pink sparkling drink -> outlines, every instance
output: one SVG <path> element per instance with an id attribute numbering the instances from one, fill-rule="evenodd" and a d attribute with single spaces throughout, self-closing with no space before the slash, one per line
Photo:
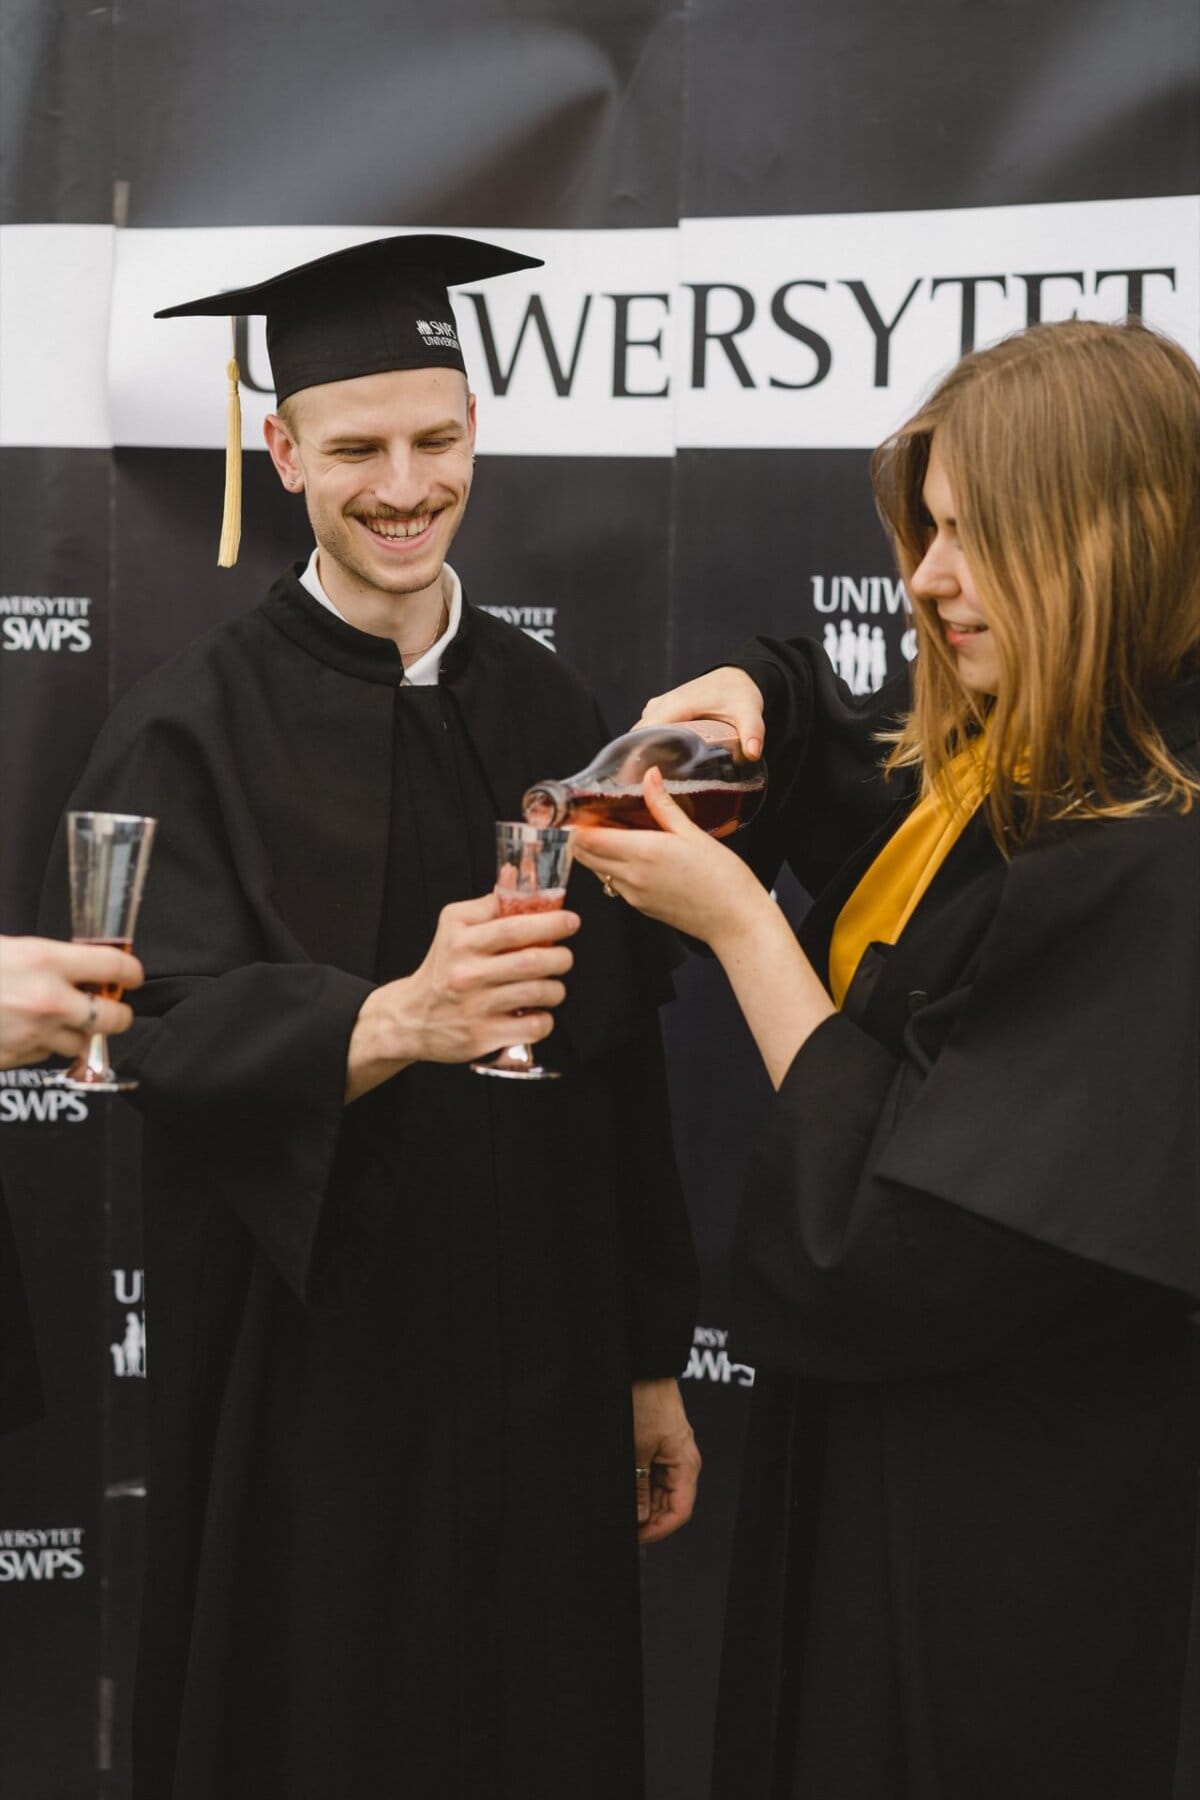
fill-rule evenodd
<path id="1" fill-rule="evenodd" d="M 505 917 L 521 914 L 546 913 L 562 909 L 565 901 L 565 888 L 561 887 L 530 893 L 522 893 L 511 888 L 498 885 L 494 891 L 499 902 L 500 916 Z"/>
<path id="2" fill-rule="evenodd" d="M 497 874 L 494 889 L 501 917 L 556 912 L 563 908 L 574 840 L 571 831 L 557 826 L 541 827 L 522 821 L 496 824 Z M 481 1075 L 520 1080 L 558 1079 L 560 1071 L 538 1064 L 532 1044 L 511 1044 L 492 1057 L 470 1063 L 473 1071 Z"/>

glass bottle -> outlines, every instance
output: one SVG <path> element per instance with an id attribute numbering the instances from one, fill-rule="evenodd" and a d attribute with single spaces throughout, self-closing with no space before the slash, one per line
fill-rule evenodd
<path id="1" fill-rule="evenodd" d="M 639 829 L 656 828 L 641 791 L 644 775 L 652 766 L 660 769 L 668 792 L 696 824 L 715 837 L 725 837 L 750 820 L 758 810 L 766 789 L 766 764 L 745 760 L 735 731 L 723 721 L 702 719 L 683 724 L 638 727 L 607 744 L 584 770 L 562 779 L 538 782 L 527 791 L 521 804 L 524 817 L 531 825 L 604 826 Z"/>

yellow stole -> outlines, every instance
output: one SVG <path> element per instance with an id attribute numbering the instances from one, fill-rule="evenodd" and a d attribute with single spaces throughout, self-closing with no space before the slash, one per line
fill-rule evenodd
<path id="1" fill-rule="evenodd" d="M 832 934 L 829 955 L 830 992 L 837 1008 L 841 1007 L 864 952 L 873 941 L 894 945 L 990 785 L 988 765 L 978 742 L 952 759 L 946 780 L 921 798 L 873 861 L 840 912 Z"/>

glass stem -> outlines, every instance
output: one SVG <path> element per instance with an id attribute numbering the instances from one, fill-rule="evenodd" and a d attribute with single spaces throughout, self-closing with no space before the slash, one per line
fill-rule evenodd
<path id="1" fill-rule="evenodd" d="M 89 1041 L 88 1048 L 82 1064 L 81 1079 L 85 1081 L 105 1081 L 110 1075 L 109 1056 L 105 1034 L 96 1032 Z"/>

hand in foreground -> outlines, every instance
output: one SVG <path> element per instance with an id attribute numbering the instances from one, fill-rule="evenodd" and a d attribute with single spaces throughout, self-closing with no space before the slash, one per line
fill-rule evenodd
<path id="1" fill-rule="evenodd" d="M 141 985 L 145 975 L 139 960 L 112 947 L 62 942 L 52 939 L 0 937 L 0 1067 L 9 1068 L 39 1061 L 54 1054 L 77 1058 L 94 1032 L 113 1035 L 127 1030 L 134 1019 L 130 1007 L 81 990 L 81 984 L 112 985 L 133 990 Z"/>
<path id="2" fill-rule="evenodd" d="M 499 905 L 494 893 L 444 907 L 427 956 L 415 973 L 375 989 L 361 1009 L 349 1043 L 346 1098 L 349 1103 L 416 1060 L 459 1065 L 484 1058 L 513 1042 L 536 1043 L 553 1030 L 552 1010 L 566 997 L 562 979 L 572 967 L 573 955 L 560 940 L 579 930 L 579 916 L 564 910 L 499 917 Z"/>
<path id="3" fill-rule="evenodd" d="M 706 718 L 723 720 L 736 730 L 745 754 L 752 761 L 762 755 L 765 739 L 762 693 L 755 682 L 742 669 L 726 666 L 710 672 L 647 702 L 638 725 L 662 725 Z"/>
<path id="4" fill-rule="evenodd" d="M 663 1540 L 689 1521 L 695 1504 L 701 1458 L 683 1406 L 678 1384 L 673 1378 L 635 1382 L 632 1388 L 638 1532 L 638 1543 L 647 1544 Z"/>
<path id="5" fill-rule="evenodd" d="M 666 792 L 660 771 L 653 767 L 644 777 L 643 794 L 660 831 L 593 828 L 576 828 L 575 859 L 608 883 L 608 887 L 638 910 L 716 948 L 719 938 L 747 926 L 761 907 L 774 908 L 770 898 L 749 868 L 731 851 L 698 828 Z"/>

